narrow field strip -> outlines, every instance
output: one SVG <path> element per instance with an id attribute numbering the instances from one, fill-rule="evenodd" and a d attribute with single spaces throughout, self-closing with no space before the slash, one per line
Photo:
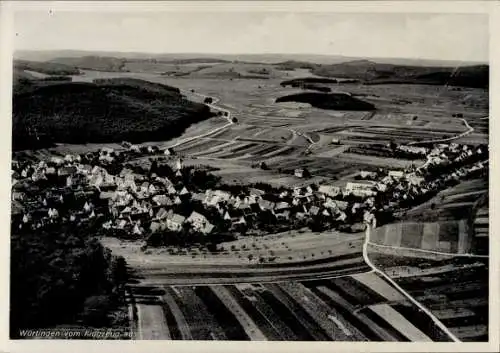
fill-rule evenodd
<path id="1" fill-rule="evenodd" d="M 407 300 L 401 293 L 391 286 L 384 280 L 375 273 L 369 273 L 367 274 L 357 274 L 350 276 L 355 279 L 367 287 L 378 293 L 389 301 L 402 301 Z"/>
<path id="2" fill-rule="evenodd" d="M 171 339 L 169 328 L 165 321 L 162 308 L 158 305 L 136 304 L 138 320 L 138 340 L 167 340 Z"/>
<path id="3" fill-rule="evenodd" d="M 348 302 L 337 293 L 325 286 L 320 286 L 315 288 L 317 289 L 319 296 L 323 295 L 325 299 L 330 299 L 325 302 L 335 308 L 344 315 L 344 317 L 362 332 L 368 338 L 373 341 L 398 341 L 398 339 L 386 331 L 381 328 L 353 305 Z"/>
<path id="4" fill-rule="evenodd" d="M 168 287 L 165 287 L 165 294 L 163 295 L 163 299 L 170 309 L 172 314 L 174 317 L 181 335 L 181 340 L 192 340 L 193 338 L 190 331 L 189 327 L 182 312 L 175 301 L 171 294 Z"/>
<path id="5" fill-rule="evenodd" d="M 259 328 L 252 320 L 248 315 L 241 307 L 227 289 L 221 286 L 213 286 L 211 288 L 214 294 L 222 301 L 238 320 L 247 334 L 251 340 L 264 341 L 268 339 Z"/>
<path id="6" fill-rule="evenodd" d="M 332 341 L 331 337 L 320 327 L 314 319 L 294 298 L 289 296 L 282 288 L 275 284 L 269 284 L 265 287 L 270 290 L 273 295 L 293 314 L 294 320 L 298 320 L 302 326 L 306 329 L 307 333 L 316 341 Z"/>
<path id="7" fill-rule="evenodd" d="M 404 335 L 410 340 L 414 342 L 432 342 L 432 339 L 425 334 L 417 328 L 404 317 L 393 308 L 387 304 L 377 304 L 370 306 L 370 309 L 389 323 L 395 328 L 402 334 Z"/>

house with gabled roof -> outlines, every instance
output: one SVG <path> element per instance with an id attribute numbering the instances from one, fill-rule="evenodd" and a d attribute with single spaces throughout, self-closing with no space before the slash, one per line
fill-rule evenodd
<path id="1" fill-rule="evenodd" d="M 260 209 L 264 211 L 267 210 L 271 210 L 274 208 L 275 204 L 272 202 L 264 199 L 260 199 L 258 202 Z"/>
<path id="2" fill-rule="evenodd" d="M 303 193 L 303 188 L 301 187 L 295 187 L 293 190 L 294 197 L 295 196 L 301 196 Z"/>
<path id="3" fill-rule="evenodd" d="M 166 189 L 167 193 L 171 195 L 177 194 L 177 191 L 173 185 L 168 185 Z"/>
<path id="4" fill-rule="evenodd" d="M 46 167 L 45 174 L 48 175 L 52 175 L 50 176 L 57 174 L 57 172 L 56 168 L 52 167 L 48 167 L 47 169 Z"/>
<path id="5" fill-rule="evenodd" d="M 255 188 L 250 188 L 249 191 L 249 195 L 252 196 L 259 197 L 263 197 L 265 195 L 265 191 Z"/>
<path id="6" fill-rule="evenodd" d="M 203 203 L 204 203 L 204 202 L 206 198 L 205 194 L 203 193 L 192 193 L 191 197 L 193 201 L 194 200 L 199 201 Z"/>
<path id="7" fill-rule="evenodd" d="M 198 230 L 204 227 L 204 224 L 208 222 L 207 218 L 203 215 L 195 211 L 193 211 L 190 216 L 186 219 L 186 222 L 191 223 L 194 229 Z"/>
<path id="8" fill-rule="evenodd" d="M 318 215 L 319 211 L 320 213 L 320 208 L 317 206 L 311 206 L 308 211 L 309 214 L 314 216 Z"/>
<path id="9" fill-rule="evenodd" d="M 173 203 L 171 199 L 165 195 L 161 194 L 163 195 L 157 195 L 153 196 L 152 200 L 158 205 L 165 206 L 171 206 Z"/>
<path id="10" fill-rule="evenodd" d="M 247 222 L 244 216 L 240 216 L 242 217 L 233 218 L 231 219 L 233 228 L 234 227 L 237 227 L 246 226 Z"/>
<path id="11" fill-rule="evenodd" d="M 341 189 L 339 187 L 331 185 L 320 185 L 318 189 L 318 192 L 329 196 L 336 196 L 341 193 Z"/>
<path id="12" fill-rule="evenodd" d="M 215 227 L 214 225 L 208 222 L 204 225 L 204 227 L 199 231 L 202 233 L 206 235 L 211 233 Z"/>
<path id="13" fill-rule="evenodd" d="M 25 199 L 26 199 L 26 193 L 17 191 L 13 191 L 12 194 L 12 200 L 15 201 L 21 201 Z"/>
<path id="14" fill-rule="evenodd" d="M 290 216 L 290 210 L 283 210 L 285 211 L 277 212 L 276 211 L 275 215 L 278 220 L 289 220 Z"/>
<path id="15" fill-rule="evenodd" d="M 342 222 L 346 220 L 347 218 L 347 216 L 345 212 L 341 211 L 336 219 L 338 221 L 342 221 Z"/>
<path id="16" fill-rule="evenodd" d="M 50 162 L 56 164 L 56 165 L 60 165 L 64 164 L 64 159 L 60 157 L 59 157 L 54 156 L 50 158 Z"/>
<path id="17" fill-rule="evenodd" d="M 280 211 L 290 209 L 290 204 L 287 202 L 278 202 L 274 208 L 275 211 Z"/>
<path id="18" fill-rule="evenodd" d="M 32 181 L 37 182 L 35 181 L 43 180 L 47 180 L 47 176 L 45 175 L 45 171 L 42 169 L 38 169 L 40 170 L 35 170 L 31 176 Z"/>
<path id="19" fill-rule="evenodd" d="M 171 215 L 171 216 L 167 218 L 167 228 L 173 231 L 180 231 L 186 219 L 184 216 L 175 213 Z"/>
<path id="20" fill-rule="evenodd" d="M 48 213 L 48 217 L 54 219 L 54 218 L 58 218 L 59 217 L 59 213 L 57 209 L 53 208 L 49 208 Z"/>
<path id="21" fill-rule="evenodd" d="M 338 206 L 336 201 L 329 197 L 328 196 L 323 204 L 324 207 L 327 208 L 332 209 L 336 209 Z"/>
<path id="22" fill-rule="evenodd" d="M 135 224 L 133 228 L 132 233 L 135 235 L 141 235 L 143 234 L 143 230 L 138 223 L 135 223 Z"/>
<path id="23" fill-rule="evenodd" d="M 162 224 L 160 222 L 153 221 L 150 225 L 150 232 L 153 233 L 160 232 L 158 231 L 162 230 Z"/>
<path id="24" fill-rule="evenodd" d="M 147 193 L 149 188 L 149 182 L 145 181 L 140 185 L 140 186 L 139 190 L 144 193 Z"/>
<path id="25" fill-rule="evenodd" d="M 173 215 L 173 212 L 171 211 L 167 211 L 164 207 L 160 208 L 156 214 L 155 219 L 159 220 L 163 220 L 169 218 L 169 216 Z"/>
<path id="26" fill-rule="evenodd" d="M 399 179 L 403 177 L 404 176 L 404 172 L 402 171 L 396 170 L 392 170 L 388 172 L 388 176 L 393 177 L 391 178 Z"/>
<path id="27" fill-rule="evenodd" d="M 285 191 L 282 191 L 279 195 L 280 198 L 284 198 L 289 196 L 289 192 L 287 190 L 283 190 Z"/>

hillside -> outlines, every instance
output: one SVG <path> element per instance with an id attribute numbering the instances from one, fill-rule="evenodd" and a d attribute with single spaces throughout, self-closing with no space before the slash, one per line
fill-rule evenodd
<path id="1" fill-rule="evenodd" d="M 23 60 L 15 60 L 13 64 L 14 71 L 20 72 L 26 70 L 40 73 L 48 75 L 77 75 L 81 72 L 73 65 L 67 65 L 63 63 L 54 62 L 39 62 Z"/>
<path id="2" fill-rule="evenodd" d="M 84 56 L 80 57 L 69 57 L 55 58 L 49 61 L 51 63 L 55 63 L 67 65 L 77 67 L 81 69 L 84 69 L 100 71 L 109 71 L 114 72 L 127 71 L 124 67 L 127 60 L 122 58 L 101 56 Z"/>
<path id="3" fill-rule="evenodd" d="M 489 67 L 486 65 L 468 66 L 458 67 L 455 71 L 455 67 L 433 67 L 409 66 L 377 63 L 366 60 L 358 60 L 340 64 L 326 65 L 316 65 L 311 71 L 314 75 L 328 77 L 360 79 L 366 84 L 399 83 L 441 85 L 460 86 L 478 88 L 487 88 L 489 85 Z"/>
<path id="4" fill-rule="evenodd" d="M 178 54 L 166 55 L 153 55 L 149 57 L 134 55 L 126 56 L 124 52 L 122 56 L 112 56 L 88 55 L 77 57 L 72 56 L 52 58 L 48 63 L 53 64 L 60 64 L 81 69 L 122 72 L 136 72 L 149 71 L 152 67 L 157 67 L 155 71 L 171 73 L 175 76 L 186 76 L 229 79 L 234 78 L 269 78 L 283 75 L 283 71 L 292 71 L 298 69 L 310 70 L 311 74 L 324 77 L 355 79 L 367 84 L 403 83 L 408 84 L 449 85 L 477 88 L 489 88 L 489 65 L 462 66 L 460 62 L 453 66 L 444 66 L 440 63 L 422 60 L 422 65 L 412 64 L 417 61 L 405 60 L 392 60 L 392 63 L 377 62 L 363 59 L 353 60 L 346 58 L 340 63 L 338 57 L 332 57 L 330 61 L 285 60 L 270 62 L 266 56 L 233 55 L 235 56 L 220 55 L 208 57 L 194 54 L 190 56 Z M 181 68 L 194 64 L 211 64 L 209 70 L 186 70 Z M 260 74 L 263 69 L 266 73 Z M 179 75 L 175 73 L 180 71 Z"/>
<path id="5" fill-rule="evenodd" d="M 209 118 L 212 114 L 207 106 L 184 99 L 177 88 L 135 79 L 111 79 L 107 80 L 98 80 L 92 83 L 56 82 L 41 85 L 39 81 L 33 81 L 14 93 L 13 102 L 13 150 L 47 147 L 54 143 L 120 142 L 126 140 L 133 142 L 165 140 L 179 135 L 193 123 Z"/>
<path id="6" fill-rule="evenodd" d="M 333 94 L 321 93 L 299 93 L 276 98 L 276 103 L 285 102 L 291 102 L 308 103 L 315 107 L 323 109 L 340 110 L 365 111 L 375 110 L 375 106 L 372 104 L 358 99 L 346 94 L 337 93 Z"/>

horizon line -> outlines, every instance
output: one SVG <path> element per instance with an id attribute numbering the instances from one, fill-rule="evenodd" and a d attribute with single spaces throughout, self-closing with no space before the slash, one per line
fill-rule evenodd
<path id="1" fill-rule="evenodd" d="M 200 55 L 204 57 L 222 55 L 246 56 L 255 55 L 264 55 L 301 56 L 305 56 L 309 55 L 314 56 L 338 58 L 346 58 L 371 59 L 375 60 L 380 59 L 408 60 L 435 61 L 449 62 L 480 63 L 489 65 L 489 60 L 473 60 L 451 59 L 420 57 L 408 57 L 390 56 L 386 57 L 372 56 L 363 56 L 336 54 L 303 53 L 283 53 L 277 52 L 245 53 L 197 52 L 159 52 L 137 51 L 110 50 L 90 49 L 75 49 L 72 48 L 68 49 L 17 49 L 13 51 L 13 55 L 20 52 L 58 52 L 56 51 L 81 52 L 91 53 L 93 52 L 115 54 L 137 54 L 157 56 L 164 55 Z"/>

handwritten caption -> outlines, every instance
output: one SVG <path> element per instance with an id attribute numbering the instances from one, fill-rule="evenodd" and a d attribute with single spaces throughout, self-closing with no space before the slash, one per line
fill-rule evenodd
<path id="1" fill-rule="evenodd" d="M 20 330 L 20 338 L 43 339 L 130 339 L 132 336 L 130 331 L 125 329 L 112 329 L 108 328 L 104 329 L 92 328 L 61 328 L 57 329 L 28 329 Z"/>

